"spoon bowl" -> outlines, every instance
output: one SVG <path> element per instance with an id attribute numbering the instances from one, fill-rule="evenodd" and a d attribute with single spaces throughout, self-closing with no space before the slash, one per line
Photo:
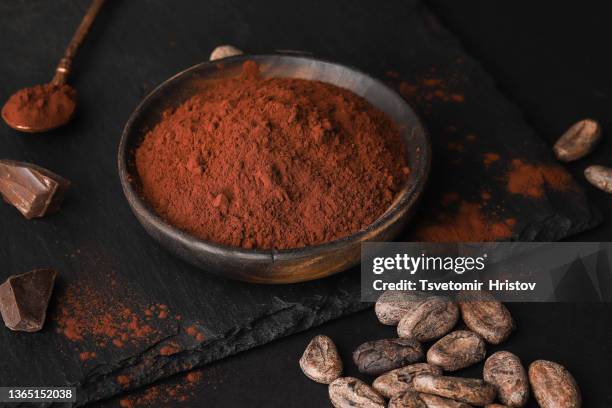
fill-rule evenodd
<path id="1" fill-rule="evenodd" d="M 27 133 L 42 133 L 62 126 L 72 119 L 76 110 L 76 91 L 68 85 L 55 85 L 47 84 L 23 89 L 12 95 L 3 107 L 1 112 L 2 118 L 8 126 L 16 130 Z"/>

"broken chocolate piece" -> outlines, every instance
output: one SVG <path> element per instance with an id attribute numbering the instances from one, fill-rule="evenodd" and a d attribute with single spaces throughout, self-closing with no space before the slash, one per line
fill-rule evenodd
<path id="1" fill-rule="evenodd" d="M 70 185 L 69 181 L 50 171 L 33 164 L 8 160 L 0 160 L 0 191 L 5 201 L 15 207 L 28 219 L 39 217 L 58 211 L 66 191 Z"/>
<path id="2" fill-rule="evenodd" d="M 45 321 L 47 308 L 53 288 L 56 275 L 56 271 L 52 269 L 38 269 L 29 272 L 9 277 L 0 287 L 0 312 L 6 326 L 11 330 L 31 332 L 39 331 L 43 326 Z"/>

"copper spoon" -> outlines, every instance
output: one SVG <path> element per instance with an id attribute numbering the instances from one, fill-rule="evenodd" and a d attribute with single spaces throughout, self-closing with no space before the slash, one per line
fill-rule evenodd
<path id="1" fill-rule="evenodd" d="M 76 106 L 76 91 L 66 84 L 73 60 L 79 47 L 82 43 L 105 0 L 93 0 L 69 44 L 56 69 L 54 77 L 50 83 L 20 90 L 10 97 L 2 109 L 2 117 L 9 126 L 19 131 L 33 133 L 44 132 L 62 126 L 72 119 Z M 51 98 L 59 98 L 61 109 L 54 111 L 52 118 L 49 109 L 44 110 Z M 18 112 L 12 116 L 10 112 Z"/>

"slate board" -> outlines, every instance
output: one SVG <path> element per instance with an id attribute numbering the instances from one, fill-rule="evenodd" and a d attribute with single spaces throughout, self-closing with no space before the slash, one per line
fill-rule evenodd
<path id="1" fill-rule="evenodd" d="M 211 277 L 166 254 L 139 227 L 123 198 L 116 174 L 116 152 L 121 128 L 134 106 L 153 86 L 178 71 L 206 59 L 213 46 L 227 41 L 256 53 L 279 49 L 308 50 L 319 56 L 351 64 L 384 79 L 387 71 L 397 72 L 387 79 L 395 86 L 401 81 L 413 83 L 433 74 L 446 80 L 465 98 L 462 103 L 416 98 L 410 101 L 423 116 L 431 132 L 434 145 L 434 171 L 423 212 L 416 215 L 417 222 L 429 221 L 441 197 L 449 191 L 458 192 L 463 200 L 476 201 L 485 183 L 494 193 L 482 211 L 495 210 L 495 216 L 512 217 L 517 220 L 511 239 L 560 239 L 595 225 L 600 219 L 577 188 L 569 193 L 554 193 L 538 201 L 508 195 L 503 188 L 504 163 L 515 156 L 539 163 L 551 163 L 550 151 L 525 122 L 517 109 L 496 91 L 490 76 L 461 50 L 460 45 L 419 2 L 310 2 L 302 4 L 245 2 L 235 0 L 193 1 L 136 0 L 107 3 L 79 56 L 71 82 L 79 91 L 80 109 L 77 119 L 66 128 L 43 135 L 22 135 L 1 126 L 2 157 L 33 162 L 46 167 L 72 180 L 74 184 L 61 213 L 45 219 L 26 222 L 12 207 L 0 205 L 0 220 L 4 233 L 0 239 L 1 278 L 36 267 L 53 266 L 61 272 L 50 314 L 57 313 L 59 297 L 69 285 L 84 281 L 140 313 L 150 305 L 166 304 L 173 319 L 158 322 L 159 335 L 151 342 L 123 348 L 96 346 L 94 339 L 74 343 L 57 331 L 57 323 L 52 319 L 41 333 L 26 334 L 0 330 L 0 346 L 5 353 L 0 361 L 0 385 L 76 385 L 80 405 L 122 392 L 367 307 L 359 302 L 359 279 L 357 269 L 322 281 L 288 286 L 256 286 Z M 85 1 L 39 1 L 0 3 L 3 32 L 0 42 L 5 54 L 12 57 L 0 66 L 0 99 L 5 100 L 16 88 L 46 81 L 86 6 Z M 483 172 L 482 153 L 494 150 L 506 160 L 499 165 L 500 174 Z M 172 342 L 180 344 L 181 351 L 171 356 L 159 355 L 160 348 Z M 185 328 L 195 324 L 206 337 L 200 342 L 185 334 Z M 406 25 L 385 24 L 385 19 L 401 11 Z M 301 19 L 311 7 L 322 11 L 317 22 Z M 96 350 L 98 358 L 81 362 L 79 352 Z M 465 146 L 460 155 L 448 146 L 460 142 Z M 130 383 L 122 386 L 116 378 L 129 374 Z M 368 33 L 368 21 L 376 20 L 378 29 Z M 476 134 L 476 142 L 467 146 L 467 134 Z M 405 237 L 415 237 L 409 229 Z"/>

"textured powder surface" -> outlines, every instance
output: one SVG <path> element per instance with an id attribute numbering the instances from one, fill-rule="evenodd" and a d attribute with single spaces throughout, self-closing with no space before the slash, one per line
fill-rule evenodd
<path id="1" fill-rule="evenodd" d="M 398 129 L 388 117 L 361 98 L 346 90 L 320 82 L 294 79 L 259 79 L 256 63 L 246 62 L 240 77 L 218 81 L 177 108 L 165 112 L 162 119 L 146 136 L 136 152 L 136 162 L 144 197 L 157 213 L 170 223 L 202 239 L 231 246 L 250 248 L 293 248 L 322 243 L 350 235 L 369 225 L 386 211 L 410 171 L 404 158 L 404 148 Z"/>

